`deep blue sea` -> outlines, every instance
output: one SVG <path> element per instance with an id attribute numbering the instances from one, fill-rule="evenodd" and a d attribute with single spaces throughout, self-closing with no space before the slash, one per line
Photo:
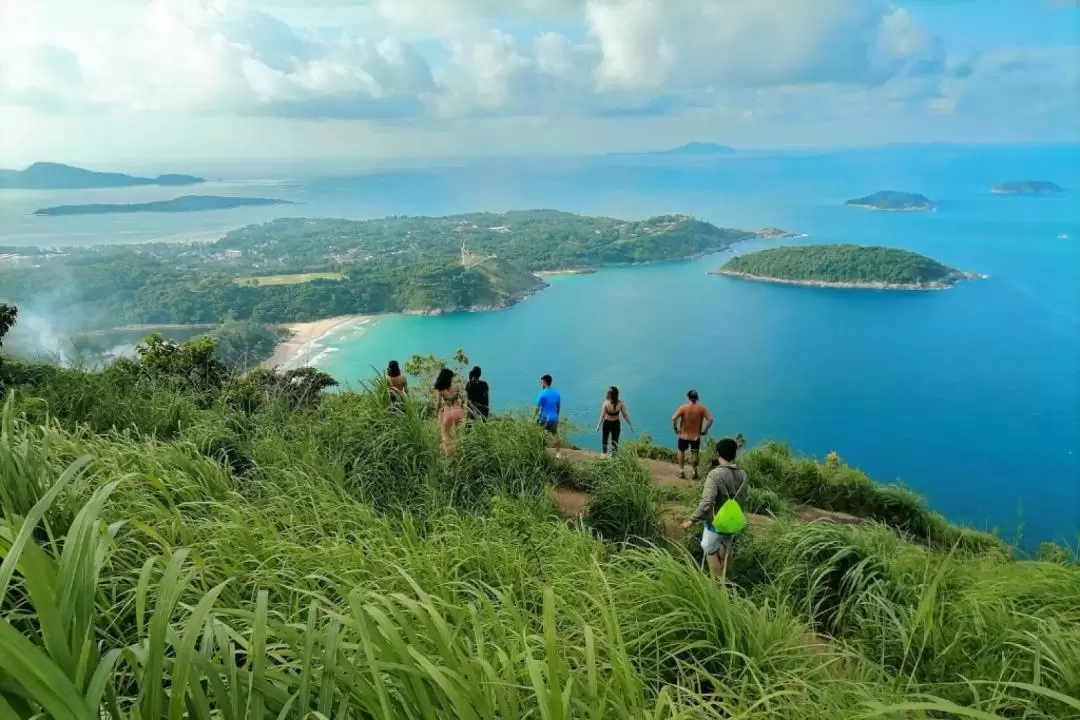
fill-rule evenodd
<path id="1" fill-rule="evenodd" d="M 44 199 L 32 193 L 0 198 L 1 244 L 53 244 L 77 231 L 78 242 L 99 242 L 120 231 L 126 240 L 211 233 L 285 214 L 354 217 L 545 207 L 630 218 L 682 211 L 731 228 L 775 226 L 810 234 L 797 242 L 873 244 L 907 248 L 990 279 L 925 293 L 835 290 L 760 284 L 706 274 L 725 260 L 724 255 L 554 279 L 551 287 L 507 311 L 434 317 L 387 317 L 362 332 L 329 338 L 319 364 L 345 382 L 358 382 L 393 358 L 404 361 L 413 353 L 448 354 L 461 347 L 484 369 L 497 410 L 529 406 L 540 374 L 551 373 L 563 394 L 565 415 L 583 430 L 577 442 L 598 448 L 592 428 L 607 385 L 619 385 L 638 429 L 669 443 L 671 413 L 692 386 L 717 417 L 716 434 L 743 432 L 752 444 L 773 438 L 819 458 L 832 450 L 881 481 L 903 480 L 951 519 L 996 529 L 1027 546 L 1051 538 L 1075 543 L 1080 532 L 1080 148 L 922 146 L 830 153 L 744 154 L 706 160 L 635 158 L 493 161 L 304 181 L 230 182 L 198 192 L 286 197 L 304 205 L 185 215 L 26 219 L 21 210 Z M 877 213 L 842 207 L 844 200 L 885 188 L 924 193 L 938 204 L 933 213 Z M 1049 179 L 1072 191 L 1055 197 L 1001 197 L 989 193 L 995 183 L 1021 179 Z M 752 241 L 737 248 L 744 253 L 776 244 Z M 89 194 L 116 201 L 116 190 Z M 138 200 L 170 192 L 141 190 Z"/>

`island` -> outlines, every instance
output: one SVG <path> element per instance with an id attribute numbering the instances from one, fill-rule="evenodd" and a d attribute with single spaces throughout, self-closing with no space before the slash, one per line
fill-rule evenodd
<path id="1" fill-rule="evenodd" d="M 807 237 L 806 233 L 799 233 L 788 231 L 774 227 L 767 227 L 759 230 L 755 233 L 756 237 L 760 239 L 772 240 L 785 239 L 791 239 Z"/>
<path id="2" fill-rule="evenodd" d="M 294 204 L 287 200 L 263 198 L 189 195 L 170 200 L 125 204 L 92 204 L 66 205 L 44 208 L 34 211 L 32 215 L 47 216 L 89 215 L 146 212 L 169 213 L 199 212 L 231 209 L 241 207 L 249 207 Z"/>
<path id="3" fill-rule="evenodd" d="M 841 244 L 837 245 L 805 245 L 769 249 L 733 258 L 713 273 L 749 280 L 818 287 L 896 290 L 934 290 L 948 288 L 963 280 L 979 279 L 985 276 L 960 271 L 913 252 L 894 248 Z"/>
<path id="4" fill-rule="evenodd" d="M 934 209 L 934 204 L 925 196 L 915 193 L 892 191 L 880 191 L 864 197 L 848 200 L 844 205 L 851 207 L 881 211 L 929 211 Z"/>
<path id="5" fill-rule="evenodd" d="M 702 142 L 691 142 L 677 147 L 658 150 L 637 152 L 619 152 L 610 154 L 611 157 L 624 158 L 659 157 L 668 156 L 690 156 L 695 157 L 708 156 L 729 155 L 737 152 L 735 148 L 728 146 L 714 143 Z"/>
<path id="6" fill-rule="evenodd" d="M 240 228 L 211 243 L 159 243 L 72 248 L 33 265 L 0 263 L 0 283 L 5 299 L 28 306 L 59 287 L 65 287 L 65 318 L 80 325 L 70 331 L 137 325 L 208 324 L 231 320 L 271 324 L 289 324 L 357 314 L 400 313 L 432 314 L 505 308 L 548 286 L 544 274 L 690 258 L 721 251 L 756 236 L 753 231 L 721 228 L 686 215 L 666 215 L 640 220 L 582 216 L 548 209 L 499 213 L 474 213 L 444 217 L 392 217 L 360 221 L 335 219 L 285 218 Z"/>
<path id="7" fill-rule="evenodd" d="M 78 189 L 113 188 L 154 185 L 169 186 L 179 186 L 199 184 L 205 182 L 205 178 L 179 174 L 166 174 L 151 178 L 135 176 L 121 173 L 98 172 L 58 163 L 38 162 L 21 171 L 0 169 L 0 188 L 25 189 Z"/>
<path id="8" fill-rule="evenodd" d="M 994 187 L 992 191 L 994 194 L 1011 195 L 1038 195 L 1057 194 L 1063 192 L 1064 189 L 1052 182 L 1037 180 L 1030 180 L 1028 181 L 1013 181 L 1000 184 Z"/>

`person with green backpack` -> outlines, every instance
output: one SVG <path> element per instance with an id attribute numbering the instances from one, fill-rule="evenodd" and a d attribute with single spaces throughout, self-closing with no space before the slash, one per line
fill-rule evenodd
<path id="1" fill-rule="evenodd" d="M 681 526 L 685 531 L 698 521 L 705 521 L 701 542 L 712 576 L 723 581 L 728 571 L 730 552 L 735 536 L 745 528 L 747 521 L 744 511 L 746 507 L 749 481 L 746 471 L 734 464 L 739 447 L 735 439 L 725 438 L 717 441 L 712 469 L 706 478 L 700 503 L 692 515 Z"/>

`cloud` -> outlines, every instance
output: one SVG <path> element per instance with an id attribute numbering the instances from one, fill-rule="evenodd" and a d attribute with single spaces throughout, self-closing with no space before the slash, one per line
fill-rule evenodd
<path id="1" fill-rule="evenodd" d="M 0 43 L 0 101 L 31 104 L 42 109 L 117 110 L 144 112 L 183 112 L 217 114 L 281 114 L 285 116 L 386 117 L 423 112 L 423 97 L 435 89 L 431 68 L 420 54 L 393 37 L 365 38 L 342 32 L 321 33 L 294 29 L 271 15 L 217 0 L 153 0 L 144 7 L 134 6 L 112 24 L 75 33 L 61 28 L 43 29 L 41 23 L 26 24 L 34 32 L 12 32 L 9 42 Z"/>
<path id="2" fill-rule="evenodd" d="M 317 0 L 314 5 L 298 0 L 124 0 L 79 4 L 71 0 L 0 0 L 0 103 L 54 113 L 106 113 L 390 121 L 418 119 L 433 126 L 455 118 L 652 118 L 713 110 L 720 116 L 749 123 L 810 113 L 864 115 L 878 107 L 949 115 L 1005 102 L 1004 93 L 1030 99 L 1033 108 L 1059 107 L 1076 76 L 1067 69 L 1076 56 L 1065 51 L 1005 51 L 966 56 L 955 55 L 908 10 L 885 0 Z"/>

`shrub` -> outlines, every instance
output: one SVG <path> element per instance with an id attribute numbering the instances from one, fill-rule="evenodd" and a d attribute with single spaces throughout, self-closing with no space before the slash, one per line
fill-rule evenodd
<path id="1" fill-rule="evenodd" d="M 587 486 L 592 488 L 593 496 L 585 516 L 585 523 L 605 539 L 618 542 L 658 542 L 662 537 L 662 523 L 660 519 L 659 492 L 650 474 L 630 456 L 617 456 L 591 462 L 586 469 Z"/>

